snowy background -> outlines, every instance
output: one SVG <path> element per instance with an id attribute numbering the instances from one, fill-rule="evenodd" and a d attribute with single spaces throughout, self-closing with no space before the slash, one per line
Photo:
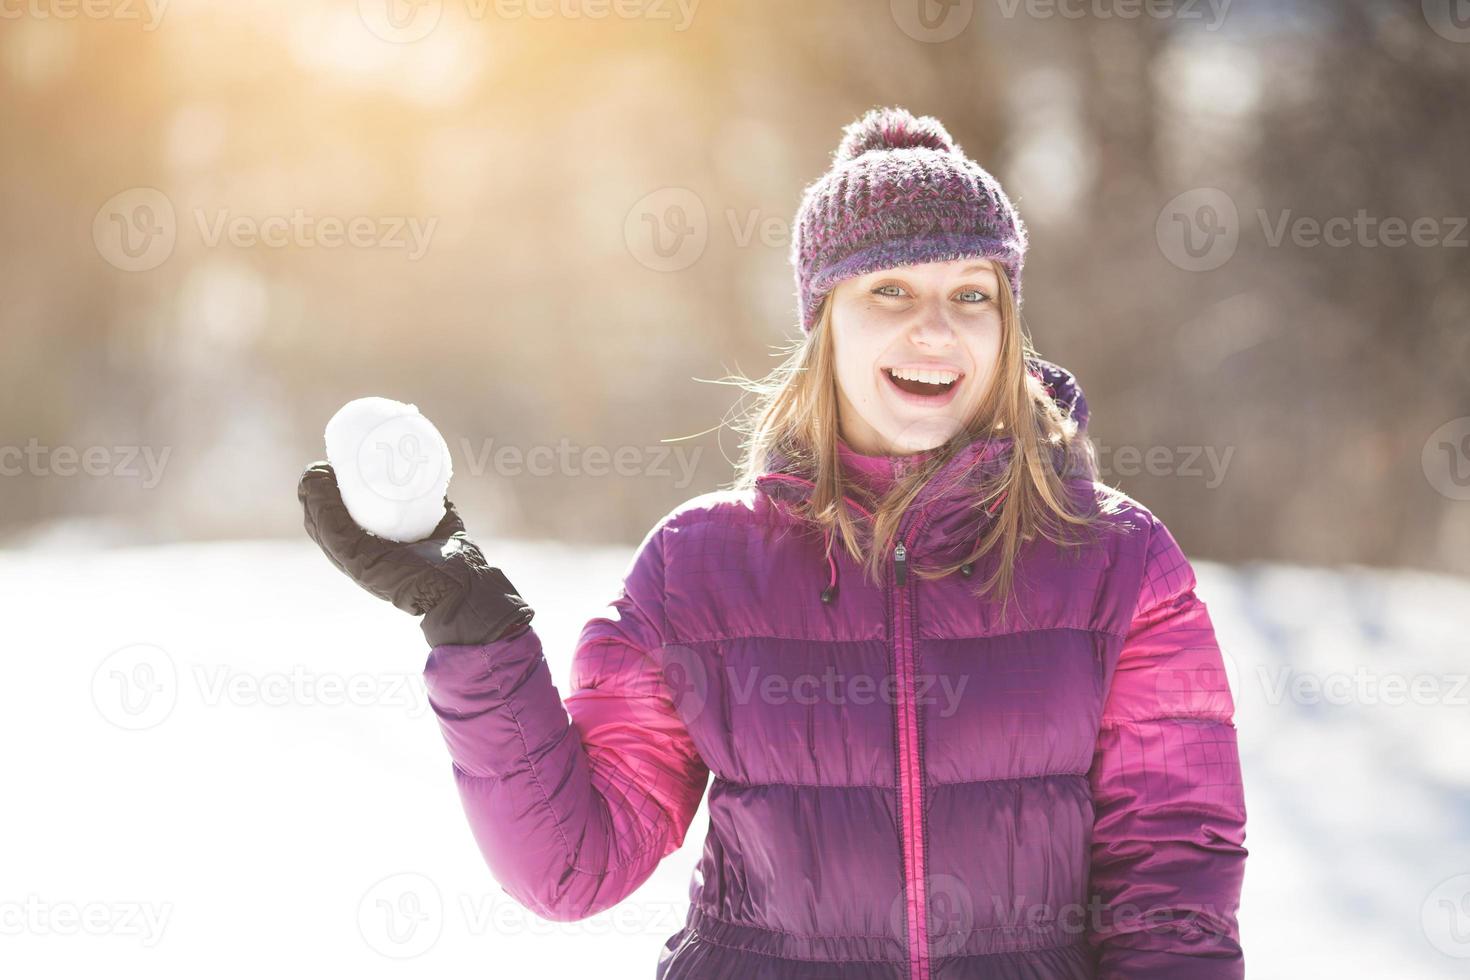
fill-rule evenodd
<path id="1" fill-rule="evenodd" d="M 1024 315 L 1040 354 L 1074 371 L 1087 394 L 1105 477 L 1162 517 L 1196 563 L 1232 671 L 1249 812 L 1242 927 L 1251 977 L 1470 977 L 1470 277 L 1465 276 L 1470 190 L 1470 30 L 1465 0 L 808 0 L 658 1 L 537 3 L 424 0 L 0 0 L 0 637 L 7 660 L 0 678 L 0 977 L 649 976 L 663 941 L 681 926 L 707 815 L 637 895 L 589 922 L 544 924 L 513 904 L 486 872 L 463 816 L 437 723 L 423 698 L 424 639 L 413 620 L 355 588 L 306 541 L 292 490 L 330 415 L 348 399 L 375 393 L 419 404 L 455 450 L 455 503 L 529 600 L 563 694 L 575 636 L 614 594 L 628 555 L 656 516 L 733 476 L 732 373 L 762 377 L 796 331 L 790 248 L 801 191 L 827 167 L 844 124 L 883 103 L 932 115 L 1005 187 L 1028 227 Z"/>
<path id="2" fill-rule="evenodd" d="M 0 938 L 3 974 L 16 977 L 407 976 L 651 976 L 662 942 L 680 927 L 708 819 L 702 806 L 682 847 L 624 904 L 581 923 L 544 923 L 503 894 L 480 860 L 451 781 L 449 761 L 419 677 L 427 651 L 415 621 L 360 591 L 305 540 L 118 548 L 77 562 L 72 542 L 62 535 L 0 556 L 7 676 L 0 697 L 6 764 Z M 1230 664 L 1248 800 L 1248 866 L 1240 923 L 1251 977 L 1451 978 L 1470 973 L 1470 695 L 1465 683 L 1470 584 L 1429 574 L 1195 563 Z M 507 542 L 486 547 L 538 609 L 536 622 L 563 695 L 575 635 L 615 592 L 630 549 L 589 550 L 555 543 Z"/>

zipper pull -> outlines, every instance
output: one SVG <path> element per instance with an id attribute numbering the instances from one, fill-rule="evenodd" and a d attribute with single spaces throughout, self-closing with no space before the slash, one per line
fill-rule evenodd
<path id="1" fill-rule="evenodd" d="M 906 584 L 907 564 L 907 555 L 906 548 L 901 540 L 895 548 L 894 555 L 895 567 L 897 584 L 901 587 Z"/>

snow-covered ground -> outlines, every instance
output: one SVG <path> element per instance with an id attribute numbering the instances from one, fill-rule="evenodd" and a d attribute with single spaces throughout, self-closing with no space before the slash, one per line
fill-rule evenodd
<path id="1" fill-rule="evenodd" d="M 427 651 L 415 621 L 360 591 L 305 541 L 123 548 L 82 555 L 67 547 L 0 553 L 4 666 L 0 678 L 5 797 L 0 823 L 0 972 L 12 977 L 423 976 L 652 976 L 661 943 L 681 926 L 707 820 L 702 808 L 681 848 L 623 905 L 581 923 L 543 923 L 500 891 L 479 858 L 452 783 L 448 758 L 419 678 Z M 1250 818 L 1242 932 L 1252 978 L 1438 978 L 1470 975 L 1470 583 L 1430 575 L 1267 566 L 1230 569 L 1197 562 L 1201 588 L 1231 662 Z M 574 637 L 614 593 L 631 549 L 588 550 L 555 543 L 515 542 L 485 548 L 538 609 L 536 623 L 564 695 Z"/>

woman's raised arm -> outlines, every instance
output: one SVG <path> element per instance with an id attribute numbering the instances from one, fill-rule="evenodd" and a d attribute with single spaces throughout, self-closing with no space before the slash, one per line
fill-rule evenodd
<path id="1" fill-rule="evenodd" d="M 571 691 L 563 709 L 534 629 L 527 624 L 499 641 L 470 646 L 438 645 L 431 651 L 425 673 L 431 704 L 440 721 L 468 819 L 488 865 L 507 892 L 538 915 L 555 920 L 581 919 L 616 904 L 645 881 L 662 858 L 680 846 L 705 789 L 708 772 L 677 713 L 659 663 L 663 640 L 663 535 L 656 527 L 637 550 L 619 594 L 604 615 L 588 621 L 574 651 Z"/>
<path id="2" fill-rule="evenodd" d="M 346 512 L 330 465 L 308 467 L 298 489 L 307 531 L 333 563 L 367 590 L 424 619 L 421 626 L 432 648 L 424 671 L 430 702 L 440 722 L 467 817 L 485 860 L 505 891 L 538 915 L 555 920 L 583 919 L 618 903 L 647 879 L 661 859 L 681 844 L 704 791 L 708 772 L 675 708 L 663 675 L 663 522 L 655 526 L 636 551 L 620 590 L 606 612 L 586 623 L 574 652 L 571 694 L 563 705 L 531 622 L 534 612 L 499 569 L 489 567 L 450 503 L 439 527 L 426 540 L 402 545 L 364 533 Z"/>

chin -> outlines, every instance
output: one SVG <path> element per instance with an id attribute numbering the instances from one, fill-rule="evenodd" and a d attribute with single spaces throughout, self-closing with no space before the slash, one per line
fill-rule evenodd
<path id="1" fill-rule="evenodd" d="M 945 444 L 962 428 L 955 420 L 941 416 L 898 425 L 888 436 L 888 442 L 894 447 L 896 454 L 910 454 L 935 449 Z"/>

